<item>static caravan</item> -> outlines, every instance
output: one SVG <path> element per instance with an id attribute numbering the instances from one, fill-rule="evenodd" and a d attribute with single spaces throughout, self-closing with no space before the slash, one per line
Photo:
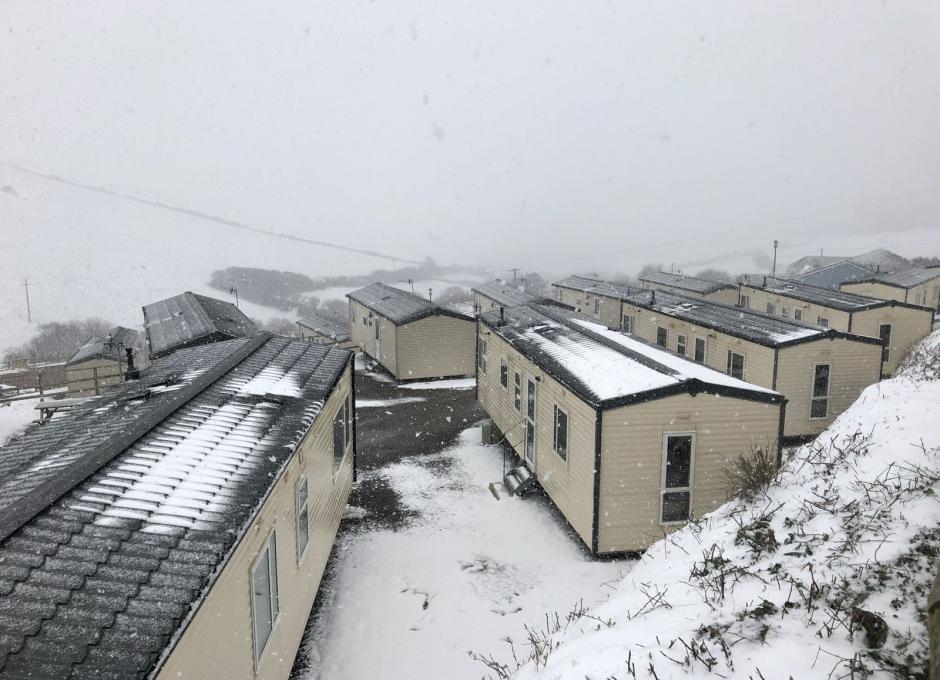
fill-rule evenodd
<path id="1" fill-rule="evenodd" d="M 297 321 L 298 328 L 300 337 L 307 341 L 319 344 L 334 344 L 345 349 L 351 349 L 355 346 L 350 339 L 348 320 L 334 317 L 313 314 Z"/>
<path id="2" fill-rule="evenodd" d="M 638 290 L 625 285 L 613 283 L 582 276 L 572 275 L 554 283 L 556 301 L 590 317 L 611 328 L 620 328 L 622 316 L 621 311 L 621 302 L 623 298 Z"/>
<path id="3" fill-rule="evenodd" d="M 784 437 L 803 438 L 817 435 L 857 399 L 863 390 L 880 379 L 882 346 L 880 339 L 856 335 L 701 299 L 690 298 L 659 291 L 643 291 L 624 301 L 624 316 L 629 332 L 692 360 L 741 379 L 782 393 L 788 401 Z"/>
<path id="4" fill-rule="evenodd" d="M 916 268 L 900 272 L 887 274 L 874 274 L 862 279 L 841 284 L 840 290 L 883 300 L 893 300 L 936 309 L 940 304 L 940 271 L 932 271 L 925 269 Z"/>
<path id="5" fill-rule="evenodd" d="M 530 305 L 483 314 L 478 321 L 478 398 L 521 463 L 505 479 L 511 489 L 522 479 L 538 482 L 594 556 L 643 550 L 667 532 L 710 511 L 728 499 L 723 471 L 733 460 L 758 450 L 778 452 L 786 402 L 780 393 L 740 381 L 613 330 L 583 315 L 546 305 Z"/>
<path id="6" fill-rule="evenodd" d="M 350 338 L 354 345 L 373 358 L 398 380 L 410 380 L 473 375 L 475 358 L 475 323 L 472 316 L 436 304 L 412 293 L 381 283 L 375 283 L 346 295 L 349 299 Z"/>
<path id="7" fill-rule="evenodd" d="M 756 276 L 740 284 L 740 306 L 776 316 L 786 316 L 853 334 L 882 339 L 882 376 L 891 376 L 911 347 L 932 331 L 935 310 L 926 307 L 890 300 L 882 300 L 846 292 L 812 286 L 798 281 Z"/>
<path id="8" fill-rule="evenodd" d="M 131 350 L 133 366 L 139 369 L 145 367 L 148 362 L 146 351 L 141 351 L 141 336 L 137 331 L 119 326 L 114 326 L 104 338 L 95 336 L 86 341 L 65 364 L 66 375 L 68 384 L 68 397 L 73 398 L 99 395 L 107 388 L 124 380 L 124 376 L 128 366 L 127 350 Z"/>
<path id="9" fill-rule="evenodd" d="M 801 274 L 794 276 L 794 280 L 818 287 L 840 290 L 841 284 L 871 277 L 875 272 L 861 265 L 845 260 Z"/>
<path id="10" fill-rule="evenodd" d="M 660 271 L 639 277 L 643 289 L 666 291 L 690 297 L 700 298 L 734 305 L 737 301 L 737 286 L 733 284 L 718 282 L 686 275 Z"/>
<path id="11" fill-rule="evenodd" d="M 6 446 L 0 464 L 0 640 L 0 678 L 157 678 L 288 679 L 355 475 L 355 445 L 352 352 L 266 334 L 185 349 L 153 363 L 138 380 L 126 381 L 60 419 L 34 427 Z"/>
<path id="12" fill-rule="evenodd" d="M 231 303 L 186 291 L 182 294 L 143 307 L 146 334 L 152 359 L 165 356 L 179 349 L 237 338 L 254 336 L 260 331 L 249 318 Z"/>
<path id="13" fill-rule="evenodd" d="M 481 314 L 494 309 L 505 308 L 537 302 L 539 298 L 510 283 L 498 279 L 472 288 L 474 300 L 474 309 L 476 314 Z"/>

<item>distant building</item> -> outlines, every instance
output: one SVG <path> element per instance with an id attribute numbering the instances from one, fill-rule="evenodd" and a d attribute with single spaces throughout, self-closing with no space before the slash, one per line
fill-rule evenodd
<path id="1" fill-rule="evenodd" d="M 728 283 L 713 281 L 691 276 L 660 271 L 639 278 L 644 289 L 658 290 L 735 305 L 737 301 L 737 285 Z"/>
<path id="2" fill-rule="evenodd" d="M 792 277 L 797 281 L 810 285 L 838 290 L 843 283 L 864 279 L 872 276 L 874 271 L 850 261 L 842 261 Z"/>
<path id="3" fill-rule="evenodd" d="M 572 275 L 551 284 L 555 290 L 556 301 L 601 322 L 609 328 L 620 328 L 622 316 L 622 299 L 641 289 L 584 276 Z"/>
<path id="4" fill-rule="evenodd" d="M 159 358 L 179 349 L 241 337 L 251 337 L 260 332 L 255 324 L 232 303 L 188 292 L 143 307 L 146 336 L 149 344 L 151 358 Z"/>
<path id="5" fill-rule="evenodd" d="M 884 300 L 894 300 L 937 309 L 940 304 L 940 269 L 932 271 L 927 269 L 915 268 L 909 270 L 888 274 L 878 273 L 869 275 L 869 277 L 841 284 L 841 290 L 847 292 L 868 296 Z"/>
<path id="6" fill-rule="evenodd" d="M 662 291 L 642 291 L 624 301 L 624 316 L 627 330 L 637 336 L 690 359 L 754 384 L 781 392 L 788 400 L 784 437 L 813 437 L 828 427 L 834 419 L 853 403 L 865 388 L 880 379 L 882 346 L 878 338 L 864 337 L 809 324 L 801 320 L 803 309 L 797 305 L 781 308 L 781 316 L 772 316 L 752 310 L 701 299 L 680 296 Z"/>
<path id="7" fill-rule="evenodd" d="M 716 508 L 728 499 L 723 470 L 735 458 L 752 454 L 757 449 L 777 453 L 784 421 L 784 398 L 777 392 L 745 383 L 616 331 L 574 312 L 547 305 L 528 305 L 487 312 L 479 318 L 478 398 L 520 460 L 506 480 L 510 489 L 537 480 L 594 556 L 643 550 L 670 531 Z"/>
<path id="8" fill-rule="evenodd" d="M 843 262 L 851 262 L 874 272 L 890 273 L 909 269 L 913 266 L 910 261 L 895 253 L 886 249 L 877 249 L 854 257 L 840 256 L 808 256 L 800 258 L 789 265 L 786 270 L 787 275 L 795 278 L 801 275 Z"/>
<path id="9" fill-rule="evenodd" d="M 138 379 L 117 385 L 63 417 L 30 429 L 4 447 L 0 466 L 0 677 L 53 680 L 81 678 L 288 678 L 355 475 L 355 432 L 353 356 L 349 351 L 265 334 L 183 349 L 153 363 Z"/>
<path id="10" fill-rule="evenodd" d="M 436 304 L 412 293 L 381 283 L 375 283 L 347 294 L 349 301 L 350 341 L 378 362 L 398 380 L 410 380 L 473 375 L 475 363 L 475 322 L 472 315 L 459 312 Z"/>
<path id="11" fill-rule="evenodd" d="M 330 317 L 317 314 L 313 314 L 297 321 L 300 337 L 312 342 L 320 344 L 335 344 L 345 349 L 350 349 L 355 346 L 351 341 L 347 320 L 334 317 Z"/>
<path id="12" fill-rule="evenodd" d="M 812 286 L 798 281 L 756 276 L 740 285 L 741 306 L 780 317 L 786 308 L 794 315 L 798 307 L 802 321 L 832 328 L 845 332 L 882 339 L 884 344 L 882 358 L 882 375 L 892 375 L 911 347 L 932 331 L 934 312 L 924 307 L 902 302 L 881 300 L 846 292 Z"/>
<path id="13" fill-rule="evenodd" d="M 135 368 L 142 368 L 149 363 L 146 350 L 142 351 L 142 338 L 137 331 L 120 326 L 114 326 L 104 338 L 93 336 L 66 362 L 66 371 L 69 397 L 96 396 L 112 385 L 123 381 L 124 373 L 128 366 L 126 350 L 131 349 Z"/>
<path id="14" fill-rule="evenodd" d="M 472 291 L 474 298 L 474 309 L 478 315 L 494 309 L 505 308 L 526 304 L 538 301 L 539 297 L 526 292 L 513 284 L 499 279 L 473 287 Z"/>

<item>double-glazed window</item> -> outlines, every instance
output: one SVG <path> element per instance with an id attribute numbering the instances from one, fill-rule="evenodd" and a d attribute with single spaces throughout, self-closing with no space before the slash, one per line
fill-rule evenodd
<path id="1" fill-rule="evenodd" d="M 276 541 L 276 534 L 272 532 L 261 553 L 256 560 L 251 570 L 251 594 L 255 658 L 259 660 L 270 637 L 279 612 L 277 570 Z"/>
<path id="2" fill-rule="evenodd" d="M 727 356 L 727 364 L 726 373 L 731 376 L 740 379 L 744 379 L 744 366 L 745 360 L 744 355 L 729 350 Z"/>
<path id="3" fill-rule="evenodd" d="M 749 306 L 749 296 L 745 295 L 740 295 L 739 298 L 739 306 L 743 308 L 748 308 Z"/>
<path id="4" fill-rule="evenodd" d="M 600 298 L 596 297 L 594 299 L 594 313 L 595 315 L 599 315 L 600 311 L 600 305 L 601 301 Z"/>
<path id="5" fill-rule="evenodd" d="M 829 327 L 829 321 L 828 319 L 824 317 L 818 316 L 817 319 L 817 325 L 824 327 Z"/>
<path id="6" fill-rule="evenodd" d="M 810 418 L 826 418 L 828 411 L 828 399 L 830 387 L 830 380 L 831 366 L 828 364 L 818 364 L 814 366 L 812 389 L 811 409 Z"/>
<path id="7" fill-rule="evenodd" d="M 555 404 L 554 409 L 553 449 L 563 460 L 567 460 L 568 436 L 568 413 Z"/>
<path id="8" fill-rule="evenodd" d="M 687 354 L 687 339 L 685 335 L 677 335 L 677 352 L 684 356 Z"/>
<path id="9" fill-rule="evenodd" d="M 800 321 L 803 319 L 803 310 L 798 307 L 794 309 L 793 316 L 794 319 Z"/>
<path id="10" fill-rule="evenodd" d="M 788 306 L 784 305 L 781 310 L 781 314 L 783 318 L 788 318 L 790 314 L 790 311 Z"/>
<path id="11" fill-rule="evenodd" d="M 507 358 L 503 357 L 500 361 L 500 383 L 504 388 L 508 387 L 508 378 L 509 370 Z"/>
<path id="12" fill-rule="evenodd" d="M 891 324 L 881 324 L 879 327 L 879 336 L 883 344 L 881 360 L 883 364 L 889 360 L 892 328 Z"/>
<path id="13" fill-rule="evenodd" d="M 309 525 L 308 496 L 308 482 L 305 476 L 299 480 L 296 489 L 296 506 L 297 528 L 297 548 L 298 562 L 303 555 L 309 540 Z"/>
<path id="14" fill-rule="evenodd" d="M 706 361 L 706 340 L 697 336 L 694 340 L 694 361 L 704 364 Z"/>
<path id="15" fill-rule="evenodd" d="M 686 522 L 689 518 L 691 510 L 691 500 L 693 449 L 694 436 L 690 434 L 670 434 L 665 436 L 663 455 L 661 502 L 661 523 L 666 524 Z"/>
<path id="16" fill-rule="evenodd" d="M 627 333 L 633 334 L 635 331 L 635 317 L 631 315 L 624 315 L 623 318 L 622 329 Z"/>
<path id="17" fill-rule="evenodd" d="M 663 347 L 667 347 L 668 339 L 668 329 L 661 327 L 657 327 L 657 345 Z"/>
<path id="18" fill-rule="evenodd" d="M 345 454 L 347 442 L 347 438 L 346 434 L 349 427 L 346 402 L 344 401 L 334 417 L 333 422 L 333 465 L 334 473 L 338 471 L 342 464 Z"/>
<path id="19" fill-rule="evenodd" d="M 487 340 L 481 337 L 478 343 L 478 352 L 479 356 L 478 360 L 479 364 L 479 370 L 482 374 L 486 372 L 487 346 Z"/>
<path id="20" fill-rule="evenodd" d="M 766 313 L 770 315 L 774 315 L 775 313 L 775 304 L 773 303 L 769 303 L 769 301 L 766 305 Z"/>
<path id="21" fill-rule="evenodd" d="M 522 378 L 520 373 L 517 370 L 514 374 L 514 405 L 516 410 L 521 413 L 522 407 Z"/>

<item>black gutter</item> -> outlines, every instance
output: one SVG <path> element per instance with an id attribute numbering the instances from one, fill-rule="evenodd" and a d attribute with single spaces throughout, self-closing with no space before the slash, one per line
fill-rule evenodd
<path id="1" fill-rule="evenodd" d="M 356 400 L 356 394 L 355 387 L 356 383 L 355 374 L 355 361 L 356 353 L 351 351 L 351 356 L 347 363 L 350 368 L 352 413 L 351 418 L 353 426 L 352 440 L 353 450 L 353 482 L 358 481 L 358 462 L 357 439 Z"/>
<path id="2" fill-rule="evenodd" d="M 249 339 L 229 356 L 195 379 L 184 388 L 167 394 L 163 403 L 144 418 L 130 422 L 125 430 L 104 442 L 91 453 L 78 459 L 60 471 L 55 477 L 5 508 L 0 518 L 0 541 L 4 540 L 30 520 L 80 484 L 154 429 L 246 359 L 273 337 L 271 333 L 264 332 Z"/>
<path id="3" fill-rule="evenodd" d="M 772 382 L 771 389 L 777 390 L 776 389 L 778 373 L 779 353 L 779 348 L 774 348 L 773 363 L 772 378 Z"/>
<path id="4" fill-rule="evenodd" d="M 475 400 L 479 403 L 479 353 L 481 336 L 480 319 L 478 316 L 476 326 L 477 330 L 475 338 L 475 370 L 474 374 L 475 380 L 474 388 Z"/>
<path id="5" fill-rule="evenodd" d="M 599 524 L 600 502 L 601 460 L 601 453 L 603 410 L 597 409 L 596 413 L 595 428 L 595 443 L 594 464 L 593 487 L 593 503 L 592 536 L 591 553 L 593 557 L 597 557 L 599 550 Z"/>
<path id="6" fill-rule="evenodd" d="M 780 405 L 780 410 L 778 432 L 777 455 L 777 464 L 778 468 L 782 465 L 783 457 L 783 443 L 784 439 L 785 417 L 787 401 L 785 398 Z"/>

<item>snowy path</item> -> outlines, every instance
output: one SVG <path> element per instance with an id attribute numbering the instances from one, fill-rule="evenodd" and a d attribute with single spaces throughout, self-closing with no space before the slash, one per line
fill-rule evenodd
<path id="1" fill-rule="evenodd" d="M 479 428 L 464 431 L 456 445 L 438 454 L 409 458 L 371 472 L 369 476 L 384 476 L 415 516 L 400 531 L 351 529 L 339 540 L 333 580 L 325 585 L 312 634 L 302 650 L 310 669 L 298 677 L 311 680 L 360 680 L 364 678 L 478 680 L 486 669 L 468 656 L 468 652 L 508 651 L 504 635 L 544 623 L 546 612 L 558 612 L 563 618 L 586 592 L 605 598 L 603 583 L 614 582 L 632 566 L 632 562 L 591 562 L 560 519 L 541 497 L 494 499 L 487 486 L 501 477 L 502 459 L 499 448 L 479 445 Z"/>

